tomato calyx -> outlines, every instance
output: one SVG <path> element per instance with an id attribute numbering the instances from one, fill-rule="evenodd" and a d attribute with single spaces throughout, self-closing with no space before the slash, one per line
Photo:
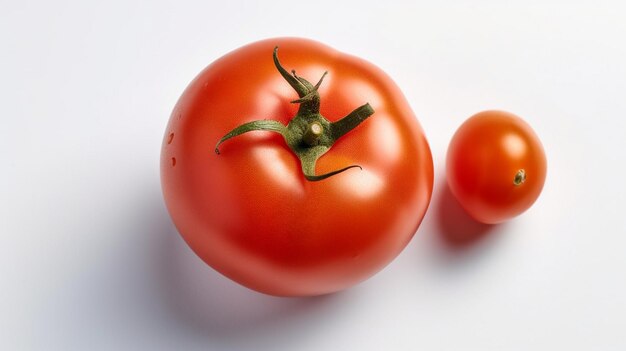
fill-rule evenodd
<path id="1" fill-rule="evenodd" d="M 344 117 L 335 122 L 331 122 L 320 114 L 320 96 L 318 90 L 328 72 L 325 72 L 315 85 L 296 74 L 295 70 L 291 70 L 291 75 L 280 63 L 277 55 L 278 47 L 275 47 L 273 53 L 273 61 L 280 74 L 298 94 L 299 98 L 290 102 L 300 104 L 297 114 L 292 119 L 287 126 L 275 120 L 257 120 L 243 124 L 230 131 L 219 140 L 215 148 L 215 153 L 220 155 L 219 146 L 226 140 L 251 131 L 271 131 L 281 134 L 292 152 L 299 158 L 304 176 L 308 181 L 319 181 L 352 168 L 362 168 L 357 165 L 352 165 L 333 171 L 319 175 L 315 175 L 315 165 L 318 159 L 329 150 L 337 140 L 355 128 L 375 112 L 368 102 L 357 108 Z"/>
<path id="2" fill-rule="evenodd" d="M 526 180 L 526 171 L 523 169 L 521 169 L 517 171 L 514 178 L 513 183 L 515 186 L 519 186 L 523 184 Z"/>

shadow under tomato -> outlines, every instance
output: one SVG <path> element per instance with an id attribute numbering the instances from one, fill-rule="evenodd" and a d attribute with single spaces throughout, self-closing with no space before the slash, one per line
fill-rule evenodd
<path id="1" fill-rule="evenodd" d="M 154 253 L 155 264 L 159 272 L 159 284 L 163 301 L 169 313 L 183 328 L 215 341 L 228 343 L 239 340 L 249 334 L 260 335 L 275 333 L 277 329 L 299 328 L 303 324 L 318 323 L 334 310 L 333 306 L 341 299 L 342 293 L 306 298 L 290 298 L 269 296 L 246 288 L 225 277 L 207 265 L 188 247 L 171 222 L 167 213 L 163 213 L 168 223 L 161 222 L 158 251 Z"/>
<path id="2" fill-rule="evenodd" d="M 444 244 L 451 250 L 461 250 L 471 247 L 484 240 L 498 225 L 494 225 L 481 223 L 473 219 L 462 207 L 451 191 L 447 183 L 444 178 L 439 194 L 437 210 L 437 222 L 439 229 L 439 234 Z"/>
<path id="3" fill-rule="evenodd" d="M 226 278 L 208 266 L 196 256 L 177 233 L 173 231 L 163 242 L 161 261 L 163 288 L 166 293 L 166 300 L 172 312 L 181 320 L 199 331 L 224 337 L 266 327 L 303 314 L 332 299 L 332 296 L 327 296 L 308 298 L 284 298 L 265 295 L 246 288 Z"/>

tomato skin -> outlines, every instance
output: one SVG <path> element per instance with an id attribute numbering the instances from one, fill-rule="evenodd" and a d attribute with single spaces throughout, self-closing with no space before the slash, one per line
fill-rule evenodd
<path id="1" fill-rule="evenodd" d="M 314 41 L 294 38 L 278 38 L 252 43 L 222 57 L 203 70 L 189 85 L 173 110 L 164 138 L 161 154 L 161 175 L 163 192 L 168 210 L 179 232 L 195 253 L 216 270 L 245 286 L 264 293 L 282 296 L 306 296 L 330 293 L 347 288 L 369 277 L 384 267 L 399 254 L 416 232 L 430 201 L 433 184 L 433 164 L 430 150 L 423 132 L 401 92 L 386 74 L 368 62 L 342 53 Z M 289 102 L 299 97 L 277 72 L 272 62 L 272 52 L 275 46 L 279 47 L 280 60 L 287 69 L 295 69 L 300 76 L 316 82 L 326 69 L 329 73 L 319 89 L 322 115 L 333 122 L 368 101 L 375 110 L 374 115 L 339 140 L 317 161 L 317 172 L 324 173 L 353 164 L 362 166 L 317 182 L 307 181 L 303 176 L 299 161 L 279 135 L 268 132 L 253 132 L 241 135 L 220 147 L 221 155 L 212 153 L 217 141 L 229 131 L 241 124 L 258 119 L 274 119 L 286 124 L 297 113 L 298 105 Z"/>
<path id="2" fill-rule="evenodd" d="M 454 135 L 449 146 L 446 163 L 446 178 L 451 191 L 466 211 L 474 218 L 483 223 L 493 224 L 506 221 L 526 211 L 538 198 L 543 188 L 547 170 L 547 162 L 543 147 L 538 137 L 527 123 L 515 115 L 507 112 L 491 110 L 481 112 L 471 117 L 461 125 Z M 525 179 L 523 183 L 515 185 L 515 177 L 519 170 L 524 170 Z"/>

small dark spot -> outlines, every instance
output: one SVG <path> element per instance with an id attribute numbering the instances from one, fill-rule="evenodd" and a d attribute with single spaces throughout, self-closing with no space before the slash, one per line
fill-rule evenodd
<path id="1" fill-rule="evenodd" d="M 526 181 L 526 173 L 524 169 L 520 169 L 516 174 L 513 182 L 515 186 L 518 186 L 522 184 Z"/>
<path id="2" fill-rule="evenodd" d="M 171 144 L 174 138 L 174 133 L 170 133 L 167 140 L 167 144 Z"/>
<path id="3" fill-rule="evenodd" d="M 175 166 L 176 164 L 176 159 L 177 158 L 173 157 L 171 159 L 172 166 Z"/>

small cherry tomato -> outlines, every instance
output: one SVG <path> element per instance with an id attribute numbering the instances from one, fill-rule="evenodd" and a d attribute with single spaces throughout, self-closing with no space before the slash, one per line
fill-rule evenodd
<path id="1" fill-rule="evenodd" d="M 526 211 L 536 200 L 540 194 L 544 185 L 547 167 L 546 157 L 540 140 L 528 124 L 516 115 L 502 111 L 483 111 L 471 117 L 461 125 L 454 135 L 450 143 L 447 155 L 446 166 L 447 181 L 451 191 L 466 211 L 475 219 L 484 223 L 494 224 L 508 220 Z"/>

